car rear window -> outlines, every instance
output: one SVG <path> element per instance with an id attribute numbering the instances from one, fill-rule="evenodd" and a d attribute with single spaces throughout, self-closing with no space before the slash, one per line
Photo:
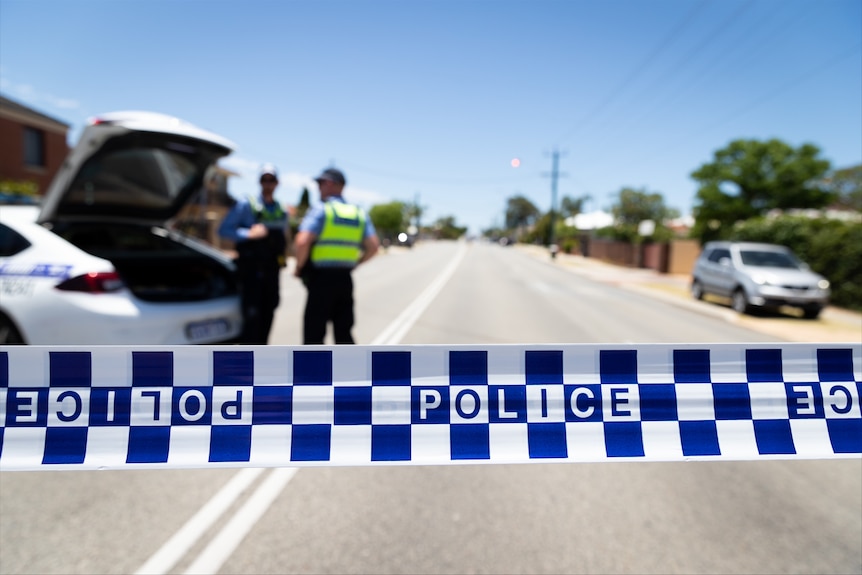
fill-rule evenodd
<path id="1" fill-rule="evenodd" d="M 85 204 L 95 204 L 133 205 L 160 208 L 168 207 L 196 173 L 195 164 L 187 157 L 169 150 L 149 148 L 137 148 L 110 151 L 89 160 L 78 174 L 71 188 L 71 197 L 79 200 Z"/>
<path id="2" fill-rule="evenodd" d="M 123 216 L 162 221 L 173 216 L 190 195 L 201 187 L 205 171 L 224 151 L 217 145 L 181 137 L 161 134 L 133 133 L 110 139 L 105 146 L 83 163 L 60 203 L 59 211 L 61 215 L 86 215 Z"/>

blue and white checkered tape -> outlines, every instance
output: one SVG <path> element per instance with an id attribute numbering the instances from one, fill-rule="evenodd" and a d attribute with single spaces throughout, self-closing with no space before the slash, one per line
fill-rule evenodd
<path id="1" fill-rule="evenodd" d="M 384 346 L 288 347 L 284 346 L 94 347 L 7 347 L 0 352 L 0 470 L 63 469 L 234 467 L 487 463 L 862 458 L 862 344 L 822 344 Z"/>

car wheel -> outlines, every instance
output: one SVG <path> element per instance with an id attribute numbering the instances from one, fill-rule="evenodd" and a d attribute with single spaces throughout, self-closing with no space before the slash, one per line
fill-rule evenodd
<path id="1" fill-rule="evenodd" d="M 0 313 L 0 344 L 7 345 L 19 345 L 25 343 L 23 338 L 14 324 L 5 314 Z"/>
<path id="2" fill-rule="evenodd" d="M 803 308 L 803 317 L 807 319 L 816 319 L 819 315 L 822 310 L 821 306 L 811 306 Z"/>
<path id="3" fill-rule="evenodd" d="M 740 314 L 745 314 L 749 312 L 750 308 L 747 297 L 743 289 L 739 288 L 732 294 L 732 306 L 735 311 Z"/>
<path id="4" fill-rule="evenodd" d="M 694 299 L 698 300 L 702 300 L 704 296 L 704 291 L 702 285 L 698 280 L 693 280 L 691 287 L 691 293 Z"/>

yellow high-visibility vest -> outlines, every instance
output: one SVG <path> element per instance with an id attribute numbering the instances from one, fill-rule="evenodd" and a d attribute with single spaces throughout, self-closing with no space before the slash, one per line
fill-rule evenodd
<path id="1" fill-rule="evenodd" d="M 366 221 L 366 215 L 362 209 L 354 205 L 336 201 L 331 201 L 324 204 L 325 219 L 323 228 L 312 248 L 310 258 L 313 263 L 322 266 L 353 267 L 360 258 L 363 237 Z"/>

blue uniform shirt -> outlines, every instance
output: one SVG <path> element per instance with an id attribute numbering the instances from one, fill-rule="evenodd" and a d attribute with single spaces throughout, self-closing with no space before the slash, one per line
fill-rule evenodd
<path id="1" fill-rule="evenodd" d="M 219 236 L 235 242 L 243 241 L 248 239 L 249 230 L 257 221 L 254 209 L 250 200 L 246 199 L 237 203 L 226 216 L 220 225 L 218 232 Z M 276 203 L 270 204 L 264 203 L 262 197 L 258 197 L 258 203 L 263 206 L 265 210 L 274 214 L 279 207 Z M 269 227 L 278 227 L 283 231 L 287 225 L 287 219 L 286 212 L 282 210 L 285 214 L 280 226 L 273 225 L 273 222 L 263 222 Z"/>

